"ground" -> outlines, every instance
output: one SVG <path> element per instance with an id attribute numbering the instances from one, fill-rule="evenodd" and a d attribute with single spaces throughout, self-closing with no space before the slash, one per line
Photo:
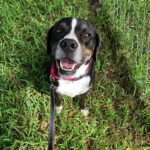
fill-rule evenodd
<path id="1" fill-rule="evenodd" d="M 112 150 L 131 150 L 148 150 L 150 147 L 149 133 L 150 125 L 150 110 L 149 106 L 150 90 L 149 65 L 149 28 L 149 16 L 148 9 L 150 4 L 148 0 L 127 1 L 119 0 L 104 0 L 100 1 L 94 0 L 87 1 L 73 0 L 68 1 L 64 0 L 51 1 L 45 0 L 34 1 L 30 0 L 21 1 L 11 0 L 6 1 L 2 0 L 0 3 L 0 34 L 0 84 L 0 149 L 5 150 L 42 150 L 47 149 L 50 111 L 50 104 L 47 77 L 46 73 L 49 59 L 46 53 L 46 35 L 49 28 L 57 21 L 63 17 L 70 16 L 82 18 L 89 20 L 95 27 L 101 38 L 102 46 L 96 66 L 96 78 L 94 88 L 88 95 L 88 106 L 91 114 L 87 117 L 81 116 L 78 105 L 78 99 L 74 101 L 67 97 L 63 97 L 64 108 L 60 115 L 55 118 L 55 138 L 54 142 L 56 150 Z"/>

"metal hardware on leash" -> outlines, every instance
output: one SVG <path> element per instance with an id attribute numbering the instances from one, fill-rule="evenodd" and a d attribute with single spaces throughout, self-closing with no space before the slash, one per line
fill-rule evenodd
<path id="1" fill-rule="evenodd" d="M 51 74 L 49 78 L 50 84 L 50 88 L 56 88 L 54 84 L 55 82 L 55 78 L 51 77 L 53 76 Z"/>

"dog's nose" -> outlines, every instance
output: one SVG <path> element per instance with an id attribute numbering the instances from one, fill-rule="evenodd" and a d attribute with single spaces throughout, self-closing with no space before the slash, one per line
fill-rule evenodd
<path id="1" fill-rule="evenodd" d="M 65 51 L 68 52 L 72 52 L 76 50 L 78 46 L 77 42 L 75 40 L 71 39 L 65 39 L 61 41 L 60 44 L 61 48 Z"/>

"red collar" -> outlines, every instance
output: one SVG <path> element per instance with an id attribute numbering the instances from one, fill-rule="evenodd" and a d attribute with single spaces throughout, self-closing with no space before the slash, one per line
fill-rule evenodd
<path id="1" fill-rule="evenodd" d="M 92 59 L 90 59 L 88 63 L 88 65 L 85 73 L 77 77 L 67 77 L 69 78 L 61 77 L 60 76 L 58 73 L 57 66 L 56 68 L 55 60 L 52 61 L 52 64 L 50 72 L 50 78 L 57 80 L 60 79 L 71 81 L 75 81 L 80 79 L 84 77 L 89 75 L 91 68 Z"/>

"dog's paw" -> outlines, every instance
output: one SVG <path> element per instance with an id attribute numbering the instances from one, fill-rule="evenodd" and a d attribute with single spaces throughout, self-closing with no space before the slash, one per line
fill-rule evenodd
<path id="1" fill-rule="evenodd" d="M 60 114 L 62 110 L 63 106 L 61 104 L 60 106 L 56 106 L 55 108 L 56 112 L 56 114 Z"/>
<path id="2" fill-rule="evenodd" d="M 89 112 L 90 111 L 86 108 L 80 110 L 81 112 L 84 116 L 88 116 Z"/>

